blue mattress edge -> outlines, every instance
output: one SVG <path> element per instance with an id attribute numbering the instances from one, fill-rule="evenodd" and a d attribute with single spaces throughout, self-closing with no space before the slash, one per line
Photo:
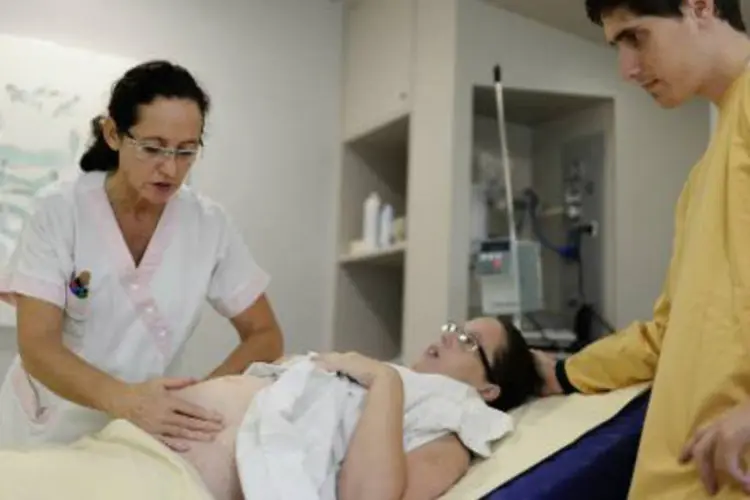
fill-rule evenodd
<path id="1" fill-rule="evenodd" d="M 626 498 L 650 395 L 650 389 L 630 401 L 614 416 L 580 437 L 572 443 L 484 497 L 484 500 L 560 500 L 582 498 L 589 500 Z"/>

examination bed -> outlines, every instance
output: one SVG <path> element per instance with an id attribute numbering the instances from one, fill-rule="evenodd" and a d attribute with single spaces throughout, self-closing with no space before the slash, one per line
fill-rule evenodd
<path id="1" fill-rule="evenodd" d="M 625 500 L 633 470 L 642 427 L 648 402 L 648 393 L 638 396 L 611 420 L 594 429 L 569 446 L 489 494 L 484 500 L 534 499 L 539 500 L 571 500 L 583 498 L 590 500 Z"/>
<path id="2" fill-rule="evenodd" d="M 647 386 L 638 386 L 603 395 L 586 396 L 578 395 L 541 399 L 512 412 L 517 426 L 513 434 L 497 443 L 491 458 L 477 462 L 460 482 L 444 496 L 442 500 L 569 500 L 583 498 L 590 500 L 617 500 L 626 498 L 650 392 Z"/>

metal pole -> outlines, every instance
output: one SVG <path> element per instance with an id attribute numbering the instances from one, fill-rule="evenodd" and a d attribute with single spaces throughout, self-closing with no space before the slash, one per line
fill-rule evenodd
<path id="1" fill-rule="evenodd" d="M 509 246 L 514 283 L 515 297 L 518 308 L 512 319 L 517 327 L 521 329 L 521 292 L 520 265 L 518 259 L 518 247 L 516 230 L 511 168 L 509 154 L 504 108 L 504 101 L 501 66 L 497 65 L 494 69 L 494 84 L 496 97 L 498 126 L 504 177 L 505 191 L 509 236 Z"/>

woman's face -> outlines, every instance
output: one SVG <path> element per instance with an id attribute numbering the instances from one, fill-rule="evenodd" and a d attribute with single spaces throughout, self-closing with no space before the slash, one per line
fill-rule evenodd
<path id="1" fill-rule="evenodd" d="M 415 371 L 445 375 L 457 380 L 468 384 L 478 389 L 487 400 L 494 400 L 499 394 L 499 388 L 488 381 L 487 374 L 480 355 L 480 349 L 485 353 L 490 364 L 494 362 L 496 353 L 507 348 L 507 334 L 501 323 L 493 318 L 477 318 L 467 322 L 459 332 L 445 333 L 440 336 L 439 340 L 428 347 L 414 366 Z"/>
<path id="2" fill-rule="evenodd" d="M 122 135 L 118 135 L 114 122 L 105 125 L 105 137 L 110 146 L 119 152 L 119 167 L 116 175 L 121 176 L 136 198 L 157 205 L 165 204 L 183 183 L 199 152 L 204 120 L 199 107 L 194 101 L 188 99 L 166 98 L 157 98 L 151 104 L 139 106 L 138 122 Z"/>

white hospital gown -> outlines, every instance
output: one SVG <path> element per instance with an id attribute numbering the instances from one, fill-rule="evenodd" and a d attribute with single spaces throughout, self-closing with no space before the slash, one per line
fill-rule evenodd
<path id="1" fill-rule="evenodd" d="M 163 375 L 195 328 L 206 299 L 224 316 L 232 317 L 251 305 L 266 288 L 269 279 L 252 258 L 240 235 L 220 206 L 183 186 L 167 204 L 154 234 L 140 263 L 136 266 L 122 235 L 104 188 L 105 174 L 99 171 L 81 175 L 71 183 L 59 186 L 39 197 L 34 213 L 29 217 L 9 264 L 0 275 L 0 298 L 11 303 L 17 293 L 36 297 L 64 309 L 63 340 L 65 345 L 92 365 L 124 381 L 134 383 Z M 17 356 L 0 390 L 0 448 L 48 442 L 69 442 L 103 427 L 109 421 L 106 415 L 63 400 L 26 374 Z M 91 275 L 88 298 L 78 298 L 68 287 L 71 277 L 88 270 Z"/>
<path id="2" fill-rule="evenodd" d="M 255 364 L 246 372 L 250 375 L 276 378 L 275 382 L 257 394 L 246 414 L 237 436 L 236 456 L 244 497 L 270 500 L 336 500 L 336 479 L 350 441 L 357 424 L 367 391 L 353 382 L 319 369 L 307 356 L 291 360 L 283 365 Z M 489 456 L 491 443 L 512 431 L 512 420 L 506 413 L 490 408 L 473 388 L 444 376 L 418 373 L 406 368 L 394 365 L 403 380 L 405 403 L 404 430 L 404 450 L 408 452 L 450 433 L 455 433 L 465 446 L 479 456 Z"/>

